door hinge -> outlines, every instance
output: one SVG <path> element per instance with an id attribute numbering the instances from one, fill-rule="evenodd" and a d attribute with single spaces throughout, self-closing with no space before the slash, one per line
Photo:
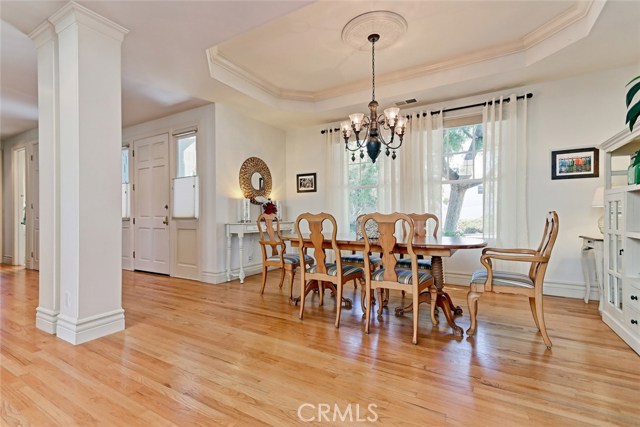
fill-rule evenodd
<path id="1" fill-rule="evenodd" d="M 33 203 L 31 203 L 31 209 L 33 209 Z"/>
<path id="2" fill-rule="evenodd" d="M 133 223 L 135 226 L 135 216 L 133 219 Z"/>
<path id="3" fill-rule="evenodd" d="M 34 159 L 33 155 L 30 155 L 30 160 L 33 161 Z"/>
<path id="4" fill-rule="evenodd" d="M 135 157 L 135 150 L 132 150 L 132 157 Z"/>
<path id="5" fill-rule="evenodd" d="M 133 257 L 135 260 L 135 251 L 133 251 Z"/>
<path id="6" fill-rule="evenodd" d="M 135 191 L 135 184 L 132 184 L 133 191 Z"/>
<path id="7" fill-rule="evenodd" d="M 34 258 L 34 254 L 35 253 L 31 252 L 31 258 Z"/>

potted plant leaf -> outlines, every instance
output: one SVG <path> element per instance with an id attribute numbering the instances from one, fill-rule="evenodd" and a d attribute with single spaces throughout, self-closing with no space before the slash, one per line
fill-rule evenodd
<path id="1" fill-rule="evenodd" d="M 634 98 L 640 91 L 640 75 L 630 81 L 626 86 L 631 86 L 626 95 L 626 104 L 627 108 L 626 123 L 628 123 L 630 131 L 632 132 L 635 124 L 638 119 L 640 115 L 640 99 L 637 99 L 635 103 L 632 104 Z"/>

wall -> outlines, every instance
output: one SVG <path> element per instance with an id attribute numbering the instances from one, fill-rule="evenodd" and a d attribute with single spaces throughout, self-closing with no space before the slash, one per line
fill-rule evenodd
<path id="1" fill-rule="evenodd" d="M 170 136 L 179 130 L 196 126 L 198 130 L 197 137 L 197 166 L 200 185 L 200 215 L 198 220 L 170 220 L 171 258 L 171 276 L 200 280 L 201 267 L 207 264 L 210 254 L 209 243 L 202 237 L 211 234 L 208 230 L 215 229 L 215 195 L 211 190 L 215 185 L 216 169 L 210 166 L 215 164 L 214 116 L 215 106 L 211 104 L 201 107 L 123 129 L 123 145 L 128 144 L 133 148 L 134 141 L 148 137 L 165 133 L 169 134 L 169 163 L 170 177 L 174 176 L 176 158 L 175 140 Z M 132 223 L 123 220 L 123 269 L 134 269 L 132 256 L 134 240 Z M 134 163 L 130 161 L 130 172 L 133 177 Z M 135 213 L 132 200 L 132 218 Z"/>
<path id="2" fill-rule="evenodd" d="M 591 208 L 591 201 L 596 187 L 603 185 L 604 164 L 600 163 L 600 178 L 550 181 L 550 159 L 552 150 L 596 146 L 624 128 L 625 107 L 624 103 L 625 85 L 637 72 L 637 67 L 624 67 L 553 81 L 545 82 L 498 93 L 497 95 L 531 92 L 535 95 L 529 102 L 528 134 L 529 138 L 528 169 L 528 217 L 531 246 L 538 246 L 545 215 L 548 210 L 557 210 L 560 218 L 560 232 L 546 278 L 545 293 L 573 297 L 582 297 L 584 293 L 584 281 L 581 265 L 581 241 L 578 236 L 582 234 L 601 236 L 597 228 L 597 219 L 602 213 L 600 208 Z M 325 203 L 325 194 L 322 189 L 328 172 L 324 167 L 324 136 L 319 133 L 322 128 L 335 127 L 330 125 L 288 131 L 286 145 L 287 216 L 293 219 L 303 211 L 321 211 Z M 445 261 L 448 283 L 468 284 L 470 273 L 479 268 L 479 251 L 461 251 Z M 299 172 L 318 172 L 318 193 L 296 194 L 295 175 Z M 491 98 L 493 94 L 442 103 L 443 108 L 478 102 Z M 596 289 L 591 289 L 592 298 L 597 297 Z"/>
<path id="3" fill-rule="evenodd" d="M 12 162 L 14 149 L 22 146 L 27 147 L 27 153 L 28 157 L 32 153 L 33 145 L 37 143 L 38 139 L 38 129 L 33 129 L 10 138 L 3 141 L 3 146 L 2 167 L 0 171 L 2 174 L 2 190 L 1 195 L 2 199 L 2 232 L 0 262 L 11 264 L 15 261 L 13 259 L 14 245 L 14 174 Z M 33 178 L 27 175 L 27 186 L 33 183 Z M 28 189 L 27 202 L 30 203 L 30 192 Z"/>
<path id="4" fill-rule="evenodd" d="M 215 120 L 216 125 L 215 134 L 216 179 L 215 188 L 215 215 L 216 227 L 211 234 L 203 237 L 213 246 L 208 248 L 209 255 L 206 265 L 203 265 L 203 280 L 212 283 L 219 283 L 225 280 L 227 242 L 225 234 L 224 224 L 238 221 L 238 200 L 243 198 L 239 185 L 239 172 L 242 164 L 248 157 L 257 157 L 263 160 L 269 168 L 272 178 L 272 192 L 270 197 L 274 200 L 283 199 L 286 194 L 285 172 L 286 168 L 286 135 L 284 131 L 242 115 L 231 107 L 216 103 Z M 244 245 L 244 265 L 246 274 L 253 274 L 260 271 L 262 259 L 258 243 L 258 234 L 245 236 Z M 232 273 L 236 274 L 239 267 L 237 239 L 232 240 L 231 257 L 231 265 Z M 259 206 L 253 204 L 251 218 L 255 221 L 260 211 Z M 284 207 L 285 220 L 289 218 L 287 197 Z"/>
<path id="5" fill-rule="evenodd" d="M 242 115 L 231 107 L 220 104 L 206 106 L 124 129 L 123 142 L 132 145 L 134 140 L 163 133 L 171 133 L 179 129 L 194 125 L 198 127 L 197 149 L 200 186 L 200 218 L 196 221 L 171 221 L 172 257 L 172 275 L 195 279 L 210 283 L 220 283 L 226 281 L 226 253 L 227 243 L 224 224 L 238 221 L 238 200 L 242 198 L 239 185 L 239 171 L 242 164 L 248 157 L 258 157 L 265 161 L 271 172 L 273 185 L 271 196 L 274 200 L 285 197 L 285 132 L 281 130 Z M 247 275 L 261 271 L 261 255 L 256 235 L 249 235 L 244 242 L 244 265 Z M 237 239 L 233 239 L 231 265 L 233 273 L 237 274 L 239 267 Z M 186 255 L 197 258 L 195 269 L 181 269 L 180 264 L 189 264 L 189 259 L 176 263 L 177 257 Z M 133 242 L 132 230 L 129 223 L 123 220 L 123 230 L 130 238 L 123 238 L 123 245 L 127 242 Z M 173 172 L 175 163 L 175 150 L 170 148 L 170 167 Z M 123 260 L 134 250 L 130 244 L 123 248 Z M 252 220 L 256 219 L 259 212 L 259 206 L 252 206 Z"/>

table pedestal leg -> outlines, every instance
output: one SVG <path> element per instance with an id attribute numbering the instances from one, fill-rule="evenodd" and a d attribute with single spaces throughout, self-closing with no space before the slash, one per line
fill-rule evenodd
<path id="1" fill-rule="evenodd" d="M 455 322 L 453 315 L 461 315 L 463 312 L 461 306 L 454 306 L 449 294 L 443 290 L 444 282 L 443 262 L 442 257 L 436 256 L 432 256 L 432 273 L 436 287 L 439 289 L 436 304 L 436 306 L 441 308 L 444 313 L 448 323 L 456 336 L 462 336 L 463 330 Z M 429 292 L 424 292 L 419 295 L 419 304 L 424 303 L 431 304 L 431 296 Z M 413 304 L 410 304 L 404 308 L 400 307 L 396 308 L 396 314 L 399 315 L 413 311 Z"/>
<path id="2" fill-rule="evenodd" d="M 325 289 L 330 289 L 334 295 L 337 294 L 337 290 L 334 284 L 329 282 L 321 282 L 322 290 L 320 287 L 320 283 L 316 280 L 311 280 L 306 283 L 304 294 L 302 297 L 295 297 L 290 300 L 293 305 L 299 305 L 301 298 L 305 298 L 311 291 L 318 290 L 321 299 L 323 298 Z M 348 298 L 342 297 L 342 303 L 345 309 L 352 309 L 352 300 Z M 324 302 L 321 300 L 320 305 Z"/>

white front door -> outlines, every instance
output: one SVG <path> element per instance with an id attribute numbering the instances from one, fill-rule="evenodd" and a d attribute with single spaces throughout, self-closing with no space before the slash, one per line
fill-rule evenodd
<path id="1" fill-rule="evenodd" d="M 135 165 L 135 173 L 133 185 L 134 209 L 134 269 L 163 274 L 170 274 L 169 245 L 170 240 L 169 227 L 169 193 L 168 133 L 139 140 L 134 142 L 133 160 Z"/>

